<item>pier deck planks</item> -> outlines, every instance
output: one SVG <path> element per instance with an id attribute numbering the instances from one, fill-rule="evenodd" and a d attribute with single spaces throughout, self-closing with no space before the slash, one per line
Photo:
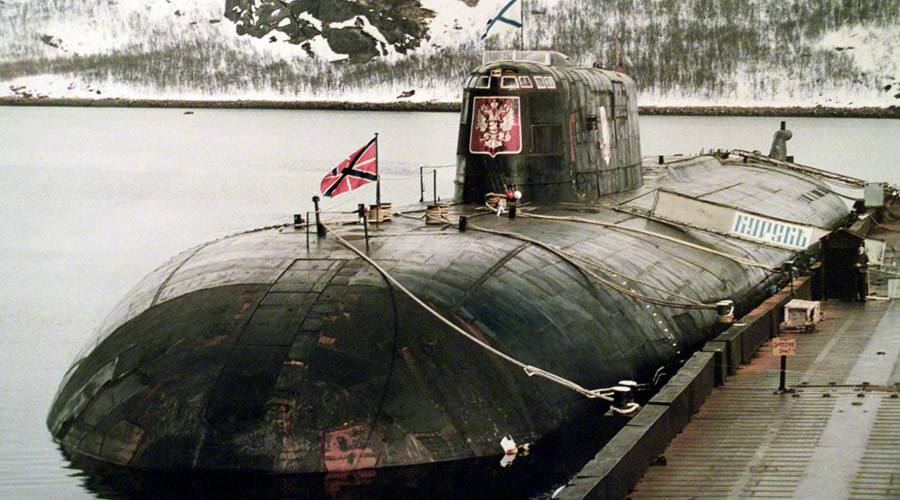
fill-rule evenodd
<path id="1" fill-rule="evenodd" d="M 666 465 L 652 465 L 629 496 L 633 500 L 663 498 L 900 498 L 900 398 L 896 397 L 900 375 L 900 328 L 900 306 L 894 302 L 871 301 L 864 304 L 823 302 L 825 317 L 815 334 L 792 334 L 798 341 L 798 354 L 788 358 L 787 384 L 798 391 L 794 394 L 773 394 L 779 383 L 779 361 L 766 343 L 752 362 L 744 366 L 724 384 L 714 389 L 699 412 L 665 450 Z M 871 384 L 864 391 L 861 383 Z"/>

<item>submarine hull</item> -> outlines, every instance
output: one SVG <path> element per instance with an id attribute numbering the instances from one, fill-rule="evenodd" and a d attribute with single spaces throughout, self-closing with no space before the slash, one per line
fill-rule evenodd
<path id="1" fill-rule="evenodd" d="M 331 221 L 322 235 L 308 224 L 268 227 L 221 238 L 181 253 L 146 277 L 118 304 L 63 379 L 46 423 L 67 454 L 135 470 L 328 474 L 470 460 L 511 455 L 605 411 L 610 403 L 593 398 L 626 379 L 652 388 L 710 337 L 716 317 L 715 302 L 733 299 L 738 315 L 763 300 L 780 267 L 807 247 L 789 248 L 658 218 L 662 195 L 725 221 L 730 211 L 748 214 L 746 229 L 781 227 L 795 231 L 826 231 L 839 225 L 849 212 L 841 199 L 816 178 L 775 168 L 763 160 L 708 155 L 661 165 L 641 164 L 634 82 L 621 73 L 565 66 L 546 54 L 525 54 L 527 62 L 496 58 L 474 71 L 465 86 L 458 144 L 457 201 L 435 225 L 420 205 L 368 229 L 357 220 Z M 519 217 L 508 217 L 517 202 Z"/>
<path id="2" fill-rule="evenodd" d="M 48 426 L 67 452 L 135 468 L 311 473 L 344 471 L 448 461 L 504 454 L 499 441 L 508 435 L 517 443 L 531 443 L 599 404 L 563 386 L 533 376 L 447 327 L 388 281 L 379 271 L 331 237 L 312 236 L 307 248 L 307 229 L 284 226 L 233 235 L 187 251 L 151 274 L 117 307 L 84 355 L 67 374 L 48 417 Z M 527 365 L 534 365 L 590 388 L 611 386 L 624 379 L 649 382 L 660 369 L 668 369 L 705 342 L 716 313 L 708 309 L 679 309 L 644 302 L 596 281 L 578 264 L 521 237 L 543 242 L 603 264 L 605 274 L 649 295 L 661 293 L 649 285 L 710 303 L 728 296 L 744 311 L 763 298 L 772 273 L 652 236 L 577 222 L 575 218 L 638 228 L 748 256 L 773 267 L 790 258 L 793 252 L 681 228 L 607 209 L 584 210 L 552 205 L 530 211 L 553 219 L 499 217 L 480 207 L 456 206 L 459 215 L 467 214 L 474 228 L 464 232 L 444 226 L 429 226 L 413 216 L 374 227 L 368 256 L 411 292 L 473 336 Z M 722 166 L 708 157 L 691 168 L 680 168 L 665 185 L 685 192 L 720 180 L 745 195 L 751 187 L 771 199 L 780 176 L 748 167 Z M 795 207 L 795 213 L 810 222 L 837 221 L 845 214 L 842 202 L 829 194 Z M 820 188 L 818 182 L 793 180 L 794 192 L 781 186 L 785 203 L 794 203 L 798 194 Z M 363 249 L 362 228 L 354 224 L 336 230 L 353 245 Z"/>

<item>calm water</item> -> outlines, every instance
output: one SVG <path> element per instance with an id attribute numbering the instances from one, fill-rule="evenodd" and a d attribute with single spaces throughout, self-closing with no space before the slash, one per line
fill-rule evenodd
<path id="1" fill-rule="evenodd" d="M 202 242 L 240 230 L 290 221 L 293 213 L 311 210 L 311 197 L 324 173 L 379 132 L 379 152 L 384 174 L 383 199 L 400 205 L 419 200 L 418 167 L 454 164 L 457 115 L 445 113 L 410 113 L 202 110 L 186 116 L 182 110 L 163 110 L 0 107 L 0 297 L 0 473 L 0 498 L 97 498 L 85 485 L 91 482 L 67 465 L 43 422 L 61 377 L 76 354 L 118 299 L 138 280 L 175 253 Z M 798 162 L 878 181 L 900 184 L 900 120 L 789 119 L 795 137 L 787 146 Z M 646 117 L 641 119 L 644 155 L 736 148 L 768 152 L 778 118 L 708 118 Z M 322 205 L 325 210 L 351 210 L 360 202 L 373 202 L 375 189 L 364 188 Z M 452 169 L 439 170 L 439 196 L 450 196 Z"/>

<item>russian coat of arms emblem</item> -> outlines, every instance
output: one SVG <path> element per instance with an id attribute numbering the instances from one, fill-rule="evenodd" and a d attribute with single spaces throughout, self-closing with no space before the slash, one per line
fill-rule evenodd
<path id="1" fill-rule="evenodd" d="M 504 97 L 475 97 L 473 101 L 473 116 L 469 148 L 471 153 L 495 155 L 500 154 L 515 154 L 521 152 L 522 148 L 520 118 L 519 98 L 514 96 Z"/>

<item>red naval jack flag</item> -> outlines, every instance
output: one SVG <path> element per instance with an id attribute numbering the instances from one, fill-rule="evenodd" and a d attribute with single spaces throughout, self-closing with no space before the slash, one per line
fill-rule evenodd
<path id="1" fill-rule="evenodd" d="M 377 134 L 369 143 L 352 154 L 324 177 L 320 185 L 320 189 L 324 197 L 333 197 L 345 192 L 353 190 L 361 186 L 378 179 L 377 164 Z"/>

